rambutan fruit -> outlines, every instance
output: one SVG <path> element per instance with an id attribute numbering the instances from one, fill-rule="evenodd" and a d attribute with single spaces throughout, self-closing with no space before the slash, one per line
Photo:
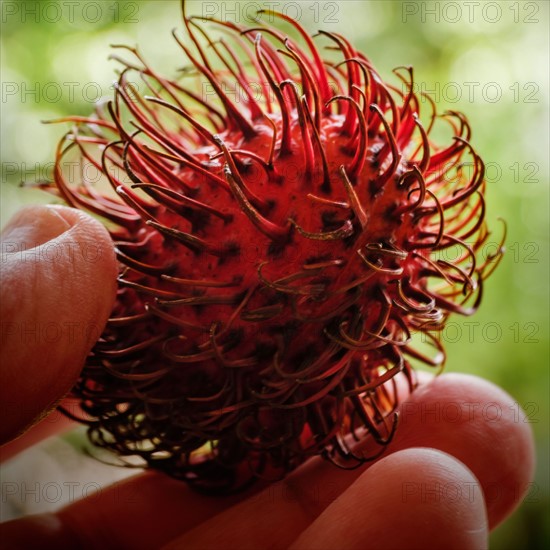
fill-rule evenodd
<path id="1" fill-rule="evenodd" d="M 395 69 L 397 86 L 383 82 L 369 60 L 342 35 L 321 31 L 315 40 L 325 41 L 332 56 L 325 60 L 313 40 L 296 22 L 279 13 L 271 16 L 294 27 L 298 40 L 288 38 L 275 26 L 261 24 L 253 28 L 211 19 L 206 22 L 222 31 L 220 40 L 210 40 L 202 21 L 184 16 L 187 39 L 174 36 L 190 63 L 179 79 L 165 78 L 148 65 L 137 49 L 124 48 L 134 59 L 124 61 L 112 101 L 97 106 L 94 116 L 64 118 L 73 126 L 58 145 L 54 186 L 66 202 L 106 219 L 120 263 L 118 298 L 111 319 L 88 359 L 73 393 L 79 398 L 91 441 L 122 456 L 139 455 L 148 465 L 210 492 L 231 492 L 260 477 L 282 475 L 317 453 L 346 468 L 373 458 L 352 453 L 347 437 L 369 435 L 384 449 L 396 429 L 396 374 L 403 373 L 412 389 L 416 383 L 411 360 L 441 367 L 445 352 L 436 335 L 452 312 L 469 316 L 480 303 L 482 282 L 495 266 L 501 253 L 477 261 L 489 235 L 484 220 L 484 164 L 470 144 L 470 127 L 464 115 L 449 111 L 440 118 L 432 101 L 415 93 L 412 68 Z M 454 136 L 441 147 L 429 137 L 439 119 L 448 122 Z M 78 163 L 83 177 L 77 184 L 66 176 L 66 158 Z M 105 182 L 92 185 L 84 175 L 91 166 L 102 174 Z M 430 110 L 426 123 L 420 120 L 421 105 Z M 424 352 L 426 341 L 435 349 L 434 355 Z M 142 94 L 130 78 L 138 76 Z M 414 339 L 422 334 L 421 350 Z"/>

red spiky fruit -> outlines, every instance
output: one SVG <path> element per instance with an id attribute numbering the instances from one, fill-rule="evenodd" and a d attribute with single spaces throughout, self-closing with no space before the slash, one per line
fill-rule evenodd
<path id="1" fill-rule="evenodd" d="M 228 492 L 268 472 L 283 474 L 317 453 L 345 466 L 370 458 L 351 454 L 343 438 L 365 428 L 382 447 L 392 436 L 396 424 L 390 417 L 397 404 L 394 377 L 403 371 L 411 386 L 415 384 L 409 357 L 436 366 L 442 364 L 443 349 L 431 332 L 442 328 L 450 312 L 469 314 L 479 305 L 482 280 L 496 264 L 494 256 L 480 265 L 475 258 L 488 236 L 484 221 L 484 165 L 469 143 L 471 130 L 465 117 L 455 112 L 444 114 L 455 136 L 441 148 L 428 137 L 437 118 L 434 104 L 414 93 L 412 68 L 395 70 L 402 89 L 384 83 L 367 58 L 342 36 L 322 31 L 319 35 L 336 51 L 332 60 L 323 60 L 313 41 L 296 22 L 278 14 L 297 30 L 298 42 L 269 25 L 250 29 L 217 20 L 224 38 L 213 42 L 194 18 L 186 19 L 187 43 L 174 35 L 191 64 L 183 79 L 171 80 L 156 73 L 135 49 L 127 48 L 137 60 L 124 62 L 113 101 L 97 107 L 95 116 L 65 118 L 75 124 L 59 145 L 54 180 L 65 201 L 108 219 L 121 266 L 118 299 L 110 321 L 88 360 L 73 394 L 80 398 L 92 441 L 123 455 L 139 455 L 151 466 L 207 490 Z M 95 166 L 117 194 L 82 179 L 77 185 L 67 180 L 64 159 L 74 151 L 83 170 Z M 437 350 L 437 358 L 428 358 L 411 343 L 413 333 L 424 333 Z M 432 108 L 426 128 L 419 120 L 421 103 Z M 130 86 L 130 74 L 137 74 L 148 96 Z M 442 253 L 453 247 L 452 261 Z"/>

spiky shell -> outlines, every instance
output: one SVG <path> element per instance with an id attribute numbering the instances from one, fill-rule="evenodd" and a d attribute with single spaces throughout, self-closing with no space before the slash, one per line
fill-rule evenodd
<path id="1" fill-rule="evenodd" d="M 454 111 L 439 117 L 430 98 L 415 95 L 412 68 L 396 69 L 396 85 L 385 84 L 367 58 L 339 34 L 322 32 L 320 38 L 336 52 L 324 60 L 313 41 L 297 23 L 279 13 L 299 38 L 289 39 L 274 25 L 247 29 L 231 23 L 209 20 L 221 30 L 221 39 L 213 41 L 195 18 L 185 18 L 187 40 L 174 35 L 190 63 L 184 76 L 174 81 L 157 74 L 135 49 L 125 48 L 135 60 L 119 60 L 123 66 L 112 102 L 98 106 L 94 116 L 65 118 L 74 125 L 58 146 L 55 174 L 56 188 L 67 202 L 107 219 L 121 266 L 117 304 L 103 335 L 95 347 L 73 392 L 79 398 L 92 441 L 121 455 L 139 455 L 150 465 L 203 489 L 228 493 L 261 476 L 282 475 L 317 453 L 347 468 L 371 458 L 350 453 L 344 438 L 366 430 L 383 448 L 395 431 L 396 375 L 403 372 L 412 388 L 415 384 L 410 358 L 438 367 L 443 364 L 444 352 L 433 332 L 441 329 L 450 313 L 471 314 L 480 303 L 482 282 L 497 263 L 495 256 L 478 263 L 477 255 L 489 236 L 484 221 L 484 164 L 470 144 L 470 128 L 465 116 Z M 105 186 L 67 180 L 65 161 L 76 158 L 81 167 L 93 166 L 103 174 Z M 429 137 L 438 118 L 448 121 L 454 136 L 441 147 Z M 430 358 L 413 343 L 416 333 L 436 349 Z M 429 110 L 427 121 L 420 123 L 420 106 Z M 130 85 L 136 75 L 145 94 Z"/>

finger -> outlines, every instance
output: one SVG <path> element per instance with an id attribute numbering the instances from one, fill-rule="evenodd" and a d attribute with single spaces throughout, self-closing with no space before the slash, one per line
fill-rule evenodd
<path id="1" fill-rule="evenodd" d="M 165 506 L 162 485 L 148 485 L 146 491 L 141 488 L 143 478 L 139 476 L 128 482 L 127 489 L 134 494 L 143 494 L 147 505 L 134 509 L 128 506 L 109 505 L 110 497 L 116 502 L 116 490 L 102 492 L 101 517 L 97 516 L 97 501 L 85 499 L 66 508 L 63 512 L 63 530 L 78 531 L 85 525 L 91 543 L 100 537 L 120 537 L 115 540 L 154 540 L 168 530 L 182 533 L 201 522 L 206 522 L 199 528 L 218 533 L 249 536 L 252 531 L 257 532 L 259 539 L 269 540 L 283 547 L 295 540 L 308 524 L 353 483 L 361 471 L 342 471 L 318 457 L 308 462 L 281 482 L 273 485 L 233 507 L 235 501 L 198 496 L 182 485 L 174 488 L 174 498 Z M 435 402 L 443 409 L 454 402 L 454 387 L 463 395 L 471 396 L 480 403 L 496 403 L 502 410 L 510 406 L 511 398 L 491 384 L 485 384 L 475 377 L 446 375 L 437 380 L 439 385 L 428 384 L 423 392 L 417 391 L 401 408 L 403 422 L 398 431 L 398 436 L 387 452 L 423 445 L 433 447 L 438 444 L 436 436 L 429 438 L 430 428 L 425 426 L 425 410 Z M 478 415 L 465 425 L 458 437 L 446 438 L 445 444 L 450 454 L 462 452 L 461 447 L 475 446 L 487 427 L 487 415 Z M 508 433 L 508 442 L 513 445 L 525 445 L 525 437 L 521 426 L 508 416 L 502 415 L 500 430 Z M 27 517 L 10 527 L 30 535 L 33 527 Z M 494 457 L 502 452 L 497 445 L 483 450 L 489 463 L 494 464 Z M 442 428 L 453 432 L 455 423 L 449 423 L 446 416 L 441 416 Z M 520 496 L 507 493 L 508 510 L 512 508 Z M 406 429 L 417 430 L 407 439 L 400 433 Z M 518 482 L 517 467 L 507 474 Z M 497 475 L 502 465 L 499 460 L 494 467 Z M 157 522 L 164 527 L 158 530 L 153 527 Z M 285 525 L 284 529 L 273 528 L 278 525 Z M 406 421 L 409 428 L 403 428 Z"/>
<path id="2" fill-rule="evenodd" d="M 428 385 L 419 388 L 401 408 L 401 424 L 390 452 L 415 446 L 432 447 L 456 457 L 468 467 L 480 481 L 484 492 L 491 529 L 503 521 L 520 503 L 534 476 L 535 457 L 533 434 L 525 414 L 511 396 L 495 385 L 478 377 L 458 374 L 448 374 L 435 379 Z"/>
<path id="3" fill-rule="evenodd" d="M 524 422 L 517 423 L 517 411 L 511 397 L 494 385 L 472 376 L 451 374 L 445 375 L 422 387 L 403 403 L 400 409 L 402 421 L 394 442 L 388 447 L 388 453 L 414 447 L 436 448 L 456 457 L 468 467 L 480 481 L 485 493 L 492 489 L 499 497 L 488 502 L 489 525 L 496 525 L 518 505 L 533 474 L 533 458 L 534 454 L 531 431 Z M 286 547 L 316 517 L 320 515 L 332 499 L 343 493 L 360 474 L 362 470 L 348 471 L 337 470 L 330 464 L 321 460 L 313 460 L 278 484 L 206 522 L 190 533 L 190 537 L 206 536 L 204 546 L 213 545 L 222 540 L 237 547 L 253 537 L 256 541 L 269 540 L 276 547 Z M 440 414 L 431 418 L 425 412 L 434 410 L 449 411 L 457 406 L 465 412 L 459 423 L 456 418 Z M 498 419 L 488 414 L 489 405 L 500 411 Z M 373 440 L 368 440 L 364 450 L 370 455 L 373 451 Z M 475 402 L 479 411 L 471 416 L 466 414 Z M 285 529 L 273 530 L 273 525 L 284 525 Z"/>
<path id="4" fill-rule="evenodd" d="M 392 549 L 406 550 L 436 548 L 445 548 L 449 550 L 480 550 L 488 546 L 488 524 L 482 492 L 478 481 L 469 469 L 449 455 L 433 449 L 413 448 L 394 453 L 381 460 L 365 472 L 301 534 L 291 547 L 292 550 L 307 550 L 333 548 L 345 550 Z M 180 548 L 200 548 L 191 544 Z"/>
<path id="5" fill-rule="evenodd" d="M 34 206 L 23 209 L 9 222 L 3 233 L 2 284 L 0 314 L 2 321 L 2 363 L 0 393 L 3 421 L 0 427 L 0 444 L 12 439 L 43 417 L 74 384 L 88 352 L 100 333 L 110 313 L 115 298 L 117 269 L 112 243 L 107 231 L 96 221 L 80 211 L 60 206 Z"/>
<path id="6" fill-rule="evenodd" d="M 163 545 L 199 524 L 260 492 L 262 488 L 261 482 L 245 493 L 224 497 L 213 498 L 198 494 L 182 483 L 155 472 L 147 472 L 122 481 L 91 497 L 75 502 L 57 514 L 31 516 L 2 525 L 5 540 L 17 541 L 20 547 L 25 547 L 37 540 L 50 544 L 51 548 L 68 547 L 92 548 L 113 546 L 118 548 L 147 549 Z M 267 500 L 278 502 L 281 485 L 277 484 L 268 491 Z M 398 381 L 399 398 L 405 399 L 409 395 L 407 382 L 403 379 Z M 419 372 L 421 382 L 427 383 L 432 378 Z M 292 493 L 284 489 L 286 499 Z M 266 500 L 266 493 L 260 499 Z"/>
<path id="7" fill-rule="evenodd" d="M 223 497 L 210 497 L 198 494 L 187 485 L 158 472 L 149 471 L 124 480 L 66 507 L 56 514 L 39 514 L 0 524 L 0 540 L 11 543 L 14 548 L 33 548 L 38 541 L 42 549 L 74 548 L 94 550 L 98 548 L 111 549 L 147 550 L 160 547 L 185 531 L 246 499 L 251 493 L 245 493 Z"/>
<path id="8" fill-rule="evenodd" d="M 4 462 L 30 447 L 51 436 L 57 435 L 76 427 L 77 423 L 69 418 L 58 410 L 54 410 L 49 414 L 32 426 L 24 433 L 20 436 L 0 446 L 0 463 Z M 79 406 L 77 402 L 68 398 L 61 399 L 60 405 L 70 410 Z"/>

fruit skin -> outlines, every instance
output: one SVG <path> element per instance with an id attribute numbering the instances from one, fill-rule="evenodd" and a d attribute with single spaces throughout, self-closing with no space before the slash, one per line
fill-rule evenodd
<path id="1" fill-rule="evenodd" d="M 412 67 L 394 70 L 400 87 L 384 83 L 368 59 L 342 36 L 321 31 L 319 39 L 336 50 L 327 62 L 302 27 L 282 14 L 270 14 L 298 34 L 298 40 L 289 39 L 275 26 L 244 27 L 212 19 L 223 39 L 213 42 L 195 18 L 184 17 L 187 40 L 174 36 L 191 63 L 184 79 L 170 80 L 157 74 L 135 49 L 118 46 L 133 54 L 132 62 L 116 57 L 123 65 L 112 102 L 97 106 L 95 116 L 63 118 L 74 125 L 57 146 L 55 190 L 70 204 L 105 218 L 120 262 L 119 291 L 112 317 L 90 356 L 75 389 L 92 442 L 124 456 L 139 455 L 148 464 L 205 491 L 227 494 L 259 478 L 276 479 L 317 453 L 345 468 L 375 458 L 351 453 L 346 436 L 372 435 L 383 451 L 397 426 L 395 375 L 403 372 L 411 388 L 416 384 L 410 359 L 442 368 L 445 353 L 435 333 L 443 328 L 450 313 L 473 314 L 481 299 L 482 282 L 496 266 L 502 253 L 477 261 L 489 235 L 484 219 L 484 164 L 470 144 L 470 127 L 464 115 L 453 111 L 439 117 L 429 97 L 415 95 Z M 448 121 L 455 136 L 443 146 L 434 145 L 429 134 L 440 117 Z M 66 158 L 76 158 L 85 176 L 76 184 L 67 178 Z M 435 357 L 428 357 L 411 338 L 414 333 L 435 348 Z M 85 179 L 86 167 L 101 171 L 104 180 L 94 186 Z M 431 108 L 427 126 L 420 123 L 420 106 Z M 138 76 L 146 95 L 131 85 L 130 75 Z"/>

